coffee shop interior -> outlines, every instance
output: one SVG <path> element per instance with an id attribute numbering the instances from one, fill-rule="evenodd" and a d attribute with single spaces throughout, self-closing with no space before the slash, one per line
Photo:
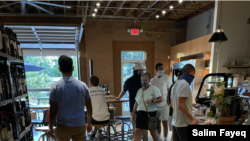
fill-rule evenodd
<path id="1" fill-rule="evenodd" d="M 154 66 L 158 63 L 162 63 L 164 67 L 164 74 L 170 75 L 172 83 L 178 79 L 178 74 L 185 64 L 191 64 L 196 68 L 195 78 L 190 86 L 194 103 L 200 103 L 199 108 L 193 108 L 193 115 L 200 120 L 199 125 L 214 124 L 225 125 L 235 124 L 239 125 L 250 124 L 246 119 L 249 118 L 250 102 L 250 1 L 216 1 L 212 0 L 202 1 L 170 0 L 160 1 L 156 0 L 144 1 L 79 1 L 0 1 L 0 84 L 0 125 L 1 133 L 5 132 L 4 124 L 8 124 L 8 135 L 5 135 L 5 141 L 31 141 L 46 140 L 50 139 L 47 134 L 50 110 L 49 98 L 51 85 L 63 77 L 58 68 L 58 60 L 61 55 L 66 55 L 72 57 L 74 68 L 73 77 L 89 85 L 91 75 L 99 77 L 99 87 L 104 89 L 108 109 L 110 113 L 110 123 L 98 130 L 98 137 L 92 139 L 86 132 L 86 140 L 133 140 L 133 126 L 130 118 L 129 95 L 128 90 L 121 100 L 116 100 L 123 88 L 126 80 L 131 77 L 136 63 L 141 63 L 145 67 L 145 71 L 151 74 L 151 78 L 158 76 Z M 224 94 L 225 100 L 229 95 L 236 98 L 227 106 L 231 108 L 230 117 L 217 116 L 219 107 L 212 109 L 212 103 L 207 101 L 212 99 L 217 94 Z M 167 141 L 171 140 L 172 131 L 168 130 Z M 163 127 L 160 135 L 163 141 L 164 136 Z M 148 133 L 148 140 L 152 141 L 152 137 Z M 4 138 L 2 134 L 0 140 Z"/>

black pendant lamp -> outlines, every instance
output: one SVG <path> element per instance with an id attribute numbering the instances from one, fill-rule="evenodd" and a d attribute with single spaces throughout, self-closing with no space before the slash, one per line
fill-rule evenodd
<path id="1" fill-rule="evenodd" d="M 250 24 L 250 17 L 247 21 L 247 24 Z"/>
<path id="2" fill-rule="evenodd" d="M 220 8 L 220 14 L 219 21 L 219 25 L 217 29 L 213 34 L 209 40 L 208 42 L 224 42 L 228 40 L 223 30 L 220 25 L 221 13 L 221 9 L 222 3 L 221 1 Z"/>

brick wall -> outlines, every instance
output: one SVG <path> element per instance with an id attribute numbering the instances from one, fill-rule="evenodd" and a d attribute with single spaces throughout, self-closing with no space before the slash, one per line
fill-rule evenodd
<path id="1" fill-rule="evenodd" d="M 131 36 L 126 30 L 130 28 L 134 28 L 134 20 L 98 19 L 87 19 L 85 27 L 85 45 L 86 67 L 86 77 L 89 82 L 89 59 L 93 60 L 94 75 L 99 76 L 101 84 L 110 84 L 110 93 L 117 96 L 120 93 L 114 93 L 114 87 L 119 88 L 119 92 L 121 90 L 121 86 L 114 83 L 114 77 L 122 77 L 120 76 L 114 76 L 113 59 L 113 41 L 141 41 L 139 42 L 148 41 L 154 41 L 154 52 L 152 52 L 154 57 L 154 64 L 159 62 L 163 63 L 165 67 L 166 72 L 169 68 L 169 63 L 168 56 L 170 53 L 170 48 L 173 44 L 173 35 L 171 32 L 167 33 L 152 33 L 152 37 L 147 37 L 145 33 L 143 33 L 138 36 Z M 136 27 L 139 28 L 143 25 L 147 26 L 149 31 L 155 31 L 160 32 L 174 29 L 175 21 L 137 21 Z M 185 42 L 186 36 L 186 23 L 181 23 L 181 27 L 176 33 L 176 37 L 177 43 Z M 153 75 L 156 75 L 155 71 Z M 81 45 L 80 48 L 81 51 Z"/>

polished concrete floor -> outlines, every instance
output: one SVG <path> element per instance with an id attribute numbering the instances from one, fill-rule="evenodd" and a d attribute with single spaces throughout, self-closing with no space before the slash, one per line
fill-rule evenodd
<path id="1" fill-rule="evenodd" d="M 43 134 L 43 132 L 37 131 L 35 131 L 35 127 L 33 127 L 34 141 L 38 141 L 39 137 Z M 172 133 L 171 130 L 168 134 L 167 141 L 170 141 Z M 153 141 L 153 140 L 149 132 L 148 133 L 148 141 Z M 89 137 L 86 133 L 87 141 L 95 141 L 95 139 L 89 139 Z M 117 131 L 120 131 L 121 127 L 119 124 L 117 127 Z M 163 141 L 163 133 L 162 131 L 161 136 L 162 141 Z M 113 133 L 113 132 L 111 129 L 111 133 Z M 126 131 L 126 126 L 125 129 Z M 103 141 L 105 141 L 104 139 Z"/>

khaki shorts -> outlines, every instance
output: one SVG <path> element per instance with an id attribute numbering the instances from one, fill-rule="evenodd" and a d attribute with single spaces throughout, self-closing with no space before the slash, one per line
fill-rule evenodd
<path id="1" fill-rule="evenodd" d="M 56 128 L 57 136 L 57 141 L 70 141 L 71 138 L 72 140 L 73 141 L 85 141 L 86 139 L 86 127 L 84 126 L 74 127 L 70 127 L 59 124 L 57 124 L 57 130 Z"/>
<path id="2" fill-rule="evenodd" d="M 166 103 L 166 105 L 162 107 L 158 107 L 157 113 L 158 117 L 159 120 L 166 121 L 169 119 L 169 107 Z"/>

